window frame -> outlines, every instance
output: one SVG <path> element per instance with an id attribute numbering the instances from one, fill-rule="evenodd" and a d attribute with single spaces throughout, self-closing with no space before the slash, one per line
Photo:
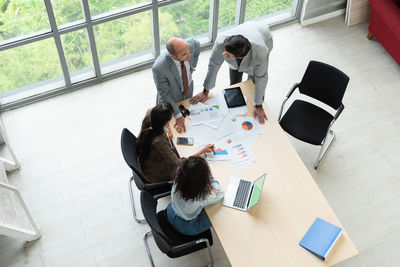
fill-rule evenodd
<path id="1" fill-rule="evenodd" d="M 130 6 L 97 15 L 92 17 L 90 11 L 88 0 L 81 0 L 83 15 L 83 20 L 76 21 L 61 25 L 57 25 L 52 6 L 51 0 L 44 0 L 50 25 L 50 29 L 32 33 L 6 40 L 0 42 L 0 51 L 11 49 L 50 38 L 53 38 L 56 46 L 63 75 L 65 86 L 60 87 L 23 98 L 0 104 L 0 110 L 6 110 L 11 109 L 80 88 L 95 84 L 146 68 L 151 66 L 162 50 L 160 46 L 159 8 L 173 4 L 185 0 L 151 0 Z M 151 17 L 152 49 L 152 59 L 108 73 L 102 73 L 93 30 L 93 26 L 137 14 L 150 10 Z M 82 29 L 87 30 L 92 57 L 95 77 L 84 80 L 74 83 L 71 82 L 71 74 L 68 68 L 60 35 Z M 208 36 L 208 42 L 201 45 L 202 50 L 211 48 L 216 38 L 219 31 L 224 31 L 224 28 L 218 30 L 219 0 L 210 0 Z M 270 23 L 271 28 L 278 27 L 299 20 L 301 11 L 304 0 L 294 0 L 291 11 L 292 15 L 288 18 L 280 21 Z M 246 0 L 236 0 L 235 26 L 245 22 Z M 46 82 L 44 81 L 19 88 L 15 88 L 9 91 L 0 94 L 0 98 L 15 94 L 25 90 L 29 90 L 37 84 L 42 84 Z M 264 17 L 255 19 L 264 19 Z"/>

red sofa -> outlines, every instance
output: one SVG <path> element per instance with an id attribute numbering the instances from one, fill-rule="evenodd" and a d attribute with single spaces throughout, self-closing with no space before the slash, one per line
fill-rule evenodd
<path id="1" fill-rule="evenodd" d="M 400 0 L 369 0 L 371 7 L 371 12 L 369 26 L 369 30 L 368 39 L 372 39 L 374 36 L 388 52 L 400 66 Z"/>

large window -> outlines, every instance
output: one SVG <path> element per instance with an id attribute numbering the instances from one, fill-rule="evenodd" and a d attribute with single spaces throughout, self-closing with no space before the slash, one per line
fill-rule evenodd
<path id="1" fill-rule="evenodd" d="M 107 73 L 136 63 L 140 63 L 140 58 L 145 58 L 149 59 L 153 58 L 151 51 L 152 46 L 151 23 L 151 17 L 150 10 L 130 16 L 118 19 L 94 26 L 95 37 L 100 64 L 102 73 Z"/>
<path id="2" fill-rule="evenodd" d="M 250 20 L 256 18 L 283 11 L 287 10 L 292 8 L 293 0 L 247 0 L 246 6 L 245 21 Z"/>
<path id="3" fill-rule="evenodd" d="M 297 2 L 303 0 L 4 0 L 0 1 L 0 104 L 3 109 L 11 108 L 27 102 L 100 81 L 105 78 L 135 70 L 150 65 L 165 47 L 166 42 L 170 36 L 177 35 L 186 38 L 195 37 L 203 45 L 212 44 L 218 32 L 252 19 L 267 19 L 270 24 L 281 23 L 280 19 L 296 19 Z"/>
<path id="4" fill-rule="evenodd" d="M 86 29 L 79 30 L 61 35 L 62 44 L 65 54 L 66 61 L 71 77 L 71 82 L 73 83 L 95 77 L 95 73 L 93 65 L 92 57 L 89 43 L 87 31 Z"/>
<path id="5" fill-rule="evenodd" d="M 17 88 L 59 77 L 63 74 L 60 66 L 56 48 L 53 39 L 47 39 L 45 40 L 36 42 L 4 51 L 0 52 L 0 89 L 1 93 Z"/>
<path id="6" fill-rule="evenodd" d="M 0 40 L 5 40 L 21 36 L 35 32 L 51 28 L 50 27 L 45 6 L 44 1 L 25 1 L 21 0 L 19 1 L 0 1 L 1 6 L 0 7 Z"/>
<path id="7" fill-rule="evenodd" d="M 160 38 L 161 44 L 165 45 L 168 38 L 173 35 L 177 35 L 185 38 L 192 37 L 207 36 L 209 24 L 209 10 L 210 0 L 186 0 L 163 7 L 159 8 L 159 17 L 162 22 L 160 25 Z"/>

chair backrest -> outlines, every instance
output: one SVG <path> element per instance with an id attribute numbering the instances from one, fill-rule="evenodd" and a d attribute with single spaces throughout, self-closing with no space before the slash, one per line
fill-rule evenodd
<path id="1" fill-rule="evenodd" d="M 167 253 L 172 249 L 172 242 L 164 232 L 161 227 L 158 218 L 157 211 L 157 201 L 150 192 L 146 190 L 142 190 L 140 197 L 141 206 L 143 213 L 144 218 L 150 227 L 152 231 L 155 241 L 162 252 Z"/>
<path id="2" fill-rule="evenodd" d="M 128 166 L 132 169 L 133 173 L 137 176 L 135 180 L 136 185 L 139 187 L 138 182 L 141 182 L 141 187 L 148 182 L 144 177 L 144 176 L 138 163 L 137 158 L 137 151 L 136 138 L 128 129 L 124 128 L 121 135 L 121 148 L 123 156 Z M 137 181 L 137 179 L 140 179 L 140 181 Z M 141 189 L 143 188 L 138 188 Z"/>
<path id="3" fill-rule="evenodd" d="M 300 93 L 307 95 L 320 101 L 330 106 L 335 109 L 338 109 L 342 102 L 343 97 L 349 81 L 349 77 L 344 73 L 336 68 L 330 65 L 321 62 L 315 61 L 310 61 L 300 84 L 299 89 Z"/>

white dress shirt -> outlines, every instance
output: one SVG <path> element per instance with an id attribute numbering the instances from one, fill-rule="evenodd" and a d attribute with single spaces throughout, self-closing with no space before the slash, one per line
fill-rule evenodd
<path id="1" fill-rule="evenodd" d="M 181 65 L 180 61 L 174 60 L 176 59 L 171 58 L 175 64 L 177 68 L 179 75 L 182 86 L 182 92 L 184 92 L 184 88 L 183 84 L 182 73 Z M 188 85 L 190 85 L 192 81 L 192 74 L 191 74 L 189 61 L 184 61 L 184 65 L 185 65 L 188 78 Z M 182 115 L 183 114 L 179 113 L 174 116 L 176 120 L 177 119 L 182 116 Z"/>

